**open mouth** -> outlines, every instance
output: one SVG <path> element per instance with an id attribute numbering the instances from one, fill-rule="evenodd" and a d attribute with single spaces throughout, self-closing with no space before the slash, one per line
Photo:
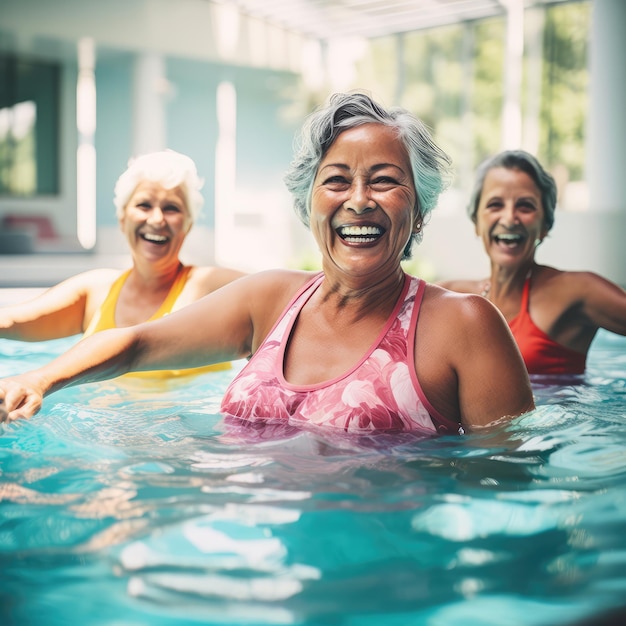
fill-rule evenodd
<path id="1" fill-rule="evenodd" d="M 499 234 L 493 235 L 492 239 L 496 244 L 500 244 L 511 247 L 522 244 L 526 239 L 526 237 L 520 234 L 508 233 Z"/>
<path id="2" fill-rule="evenodd" d="M 141 238 L 150 243 L 161 245 L 167 243 L 168 237 L 151 233 L 141 233 L 140 236 Z"/>
<path id="3" fill-rule="evenodd" d="M 374 242 L 384 234 L 385 230 L 378 226 L 374 226 L 370 225 L 366 226 L 358 226 L 352 225 L 350 226 L 341 226 L 337 228 L 337 232 L 344 241 L 351 243 L 367 243 Z"/>

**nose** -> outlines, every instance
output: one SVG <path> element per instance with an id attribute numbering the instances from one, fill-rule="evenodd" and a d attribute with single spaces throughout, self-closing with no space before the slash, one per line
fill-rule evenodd
<path id="1" fill-rule="evenodd" d="M 149 213 L 147 223 L 153 225 L 162 225 L 165 223 L 164 214 L 163 210 L 158 206 L 154 206 Z"/>
<path id="2" fill-rule="evenodd" d="M 513 203 L 507 203 L 504 207 L 502 211 L 500 220 L 503 225 L 509 228 L 515 226 L 518 222 L 517 212 Z"/>
<path id="3" fill-rule="evenodd" d="M 370 196 L 370 189 L 364 180 L 357 179 L 352 184 L 350 196 L 344 205 L 346 209 L 351 210 L 357 214 L 360 214 L 375 208 L 375 203 Z"/>

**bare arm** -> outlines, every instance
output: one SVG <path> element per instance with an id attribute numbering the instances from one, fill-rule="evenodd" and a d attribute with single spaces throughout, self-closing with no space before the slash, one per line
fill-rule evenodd
<path id="1" fill-rule="evenodd" d="M 17 376 L 0 380 L 0 400 L 4 399 L 5 419 L 12 420 L 21 417 L 31 417 L 40 409 L 43 397 L 65 387 L 116 377 L 131 371 L 196 367 L 248 356 L 262 340 L 293 291 L 305 280 L 302 273 L 275 272 L 246 277 L 231 283 L 178 311 L 158 320 L 129 327 L 102 331 L 82 340 L 65 353 L 42 367 Z"/>
<path id="2" fill-rule="evenodd" d="M 463 305 L 462 334 L 458 338 L 455 363 L 459 386 L 459 402 L 462 423 L 471 426 L 482 426 L 501 418 L 518 416 L 535 408 L 532 391 L 526 368 L 517 346 L 506 322 L 496 307 L 483 298 L 471 296 Z"/>
<path id="3" fill-rule="evenodd" d="M 126 328 L 103 331 L 84 339 L 60 356 L 40 368 L 0 380 L 0 412 L 0 421 L 10 421 L 22 417 L 30 417 L 39 411 L 44 396 L 65 387 L 111 378 L 129 371 L 132 361 L 132 356 L 137 338 L 137 327 Z"/>
<path id="4" fill-rule="evenodd" d="M 52 287 L 33 299 L 25 302 L 0 308 L 0 337 L 24 341 L 41 341 L 76 335 L 84 331 L 89 294 L 103 284 L 104 294 L 119 271 L 115 270 L 95 270 L 76 275 Z"/>
<path id="5" fill-rule="evenodd" d="M 626 335 L 626 290 L 612 282 L 596 274 L 589 272 L 578 274 L 579 289 L 584 299 L 583 313 L 591 322 L 595 326 L 622 335 Z"/>
<path id="6" fill-rule="evenodd" d="M 427 289 L 420 314 L 416 339 L 416 370 L 426 396 L 438 411 L 466 427 L 482 426 L 505 417 L 518 416 L 534 408 L 533 396 L 526 368 L 506 322 L 494 305 L 481 296 L 455 293 L 430 284 Z"/>

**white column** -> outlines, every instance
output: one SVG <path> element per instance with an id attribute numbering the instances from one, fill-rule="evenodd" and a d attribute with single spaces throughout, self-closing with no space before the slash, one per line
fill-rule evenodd
<path id="1" fill-rule="evenodd" d="M 543 39 L 545 20 L 545 8 L 541 8 L 527 9 L 525 13 L 526 35 L 525 45 L 526 67 L 526 86 L 525 113 L 523 119 L 523 133 L 522 147 L 527 151 L 538 156 L 540 141 L 540 121 L 542 86 L 543 44 Z"/>
<path id="2" fill-rule="evenodd" d="M 626 234 L 626 158 L 624 152 L 626 140 L 626 4 L 623 0 L 593 0 L 590 52 L 590 91 L 587 159 L 589 188 L 590 218 L 599 225 L 598 244 L 601 255 L 599 266 L 600 273 L 626 287 L 626 247 L 623 242 Z"/>
<path id="3" fill-rule="evenodd" d="M 215 260 L 220 265 L 237 267 L 242 250 L 241 245 L 237 246 L 237 239 L 235 234 L 236 172 L 237 157 L 236 150 L 237 115 L 237 95 L 234 85 L 229 82 L 223 82 L 218 85 L 216 96 L 218 129 L 218 136 L 215 149 L 215 179 L 214 183 L 215 193 Z"/>
<path id="4" fill-rule="evenodd" d="M 626 138 L 626 2 L 622 0 L 593 0 L 590 51 L 590 90 L 587 162 L 590 191 L 590 210 L 617 211 L 626 212 L 626 191 L 625 158 Z"/>
<path id="5" fill-rule="evenodd" d="M 169 87 L 165 73 L 165 64 L 161 55 L 154 53 L 141 53 L 136 56 L 134 71 L 133 98 L 133 141 L 132 148 L 133 156 L 167 148 L 167 134 L 165 108 L 165 102 Z"/>
<path id="6" fill-rule="evenodd" d="M 460 138 L 460 161 L 458 165 L 458 180 L 459 188 L 465 190 L 471 189 L 474 178 L 475 169 L 474 158 L 474 150 L 475 132 L 473 111 L 474 85 L 474 63 L 475 41 L 473 24 L 465 22 L 461 25 L 463 32 L 461 59 L 462 75 L 462 84 L 461 119 L 463 132 Z M 465 203 L 458 203 L 459 212 L 464 215 L 465 209 Z"/>
<path id="7" fill-rule="evenodd" d="M 524 11 L 523 0 L 501 0 L 507 9 L 506 26 L 505 57 L 505 74 L 504 95 L 502 117 L 501 149 L 517 149 L 521 147 L 522 135 L 521 95 L 524 43 Z"/>
<path id="8" fill-rule="evenodd" d="M 77 237 L 82 247 L 86 249 L 93 249 L 96 243 L 96 153 L 95 149 L 96 109 L 95 56 L 95 45 L 92 38 L 84 38 L 79 40 L 77 49 L 79 70 L 78 74 L 76 100 L 76 120 L 78 133 L 77 164 L 76 178 L 77 182 Z"/>

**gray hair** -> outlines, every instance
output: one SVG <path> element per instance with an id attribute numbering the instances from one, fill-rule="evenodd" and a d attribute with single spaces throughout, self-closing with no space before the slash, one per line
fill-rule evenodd
<path id="1" fill-rule="evenodd" d="M 483 162 L 477 170 L 476 178 L 467 209 L 469 217 L 476 224 L 476 216 L 484 185 L 485 178 L 488 172 L 494 168 L 517 169 L 529 175 L 540 192 L 544 213 L 544 224 L 546 231 L 550 231 L 554 224 L 557 195 L 557 188 L 554 178 L 542 166 L 536 157 L 522 150 L 507 150 L 499 153 Z"/>
<path id="2" fill-rule="evenodd" d="M 161 184 L 165 189 L 171 189 L 178 186 L 182 186 L 188 210 L 193 223 L 197 217 L 205 200 L 200 191 L 204 182 L 198 175 L 195 163 L 191 158 L 183 154 L 168 149 L 163 151 L 149 153 L 130 160 L 127 168 L 117 180 L 114 190 L 114 204 L 116 208 L 116 215 L 119 219 L 123 216 L 126 205 L 137 187 L 142 181 L 147 180 Z"/>
<path id="3" fill-rule="evenodd" d="M 407 150 L 411 166 L 416 195 L 415 215 L 422 223 L 435 206 L 440 194 L 449 184 L 451 162 L 447 154 L 435 144 L 426 126 L 408 111 L 399 107 L 385 108 L 373 101 L 371 97 L 363 93 L 337 94 L 331 96 L 327 104 L 310 115 L 305 122 L 296 141 L 295 155 L 284 178 L 287 187 L 294 199 L 294 209 L 305 226 L 310 227 L 311 196 L 313 184 L 320 162 L 339 135 L 344 131 L 368 123 L 379 123 L 394 129 Z M 404 259 L 410 258 L 413 241 L 419 242 L 421 238 L 421 231 L 413 234 L 404 251 Z"/>

